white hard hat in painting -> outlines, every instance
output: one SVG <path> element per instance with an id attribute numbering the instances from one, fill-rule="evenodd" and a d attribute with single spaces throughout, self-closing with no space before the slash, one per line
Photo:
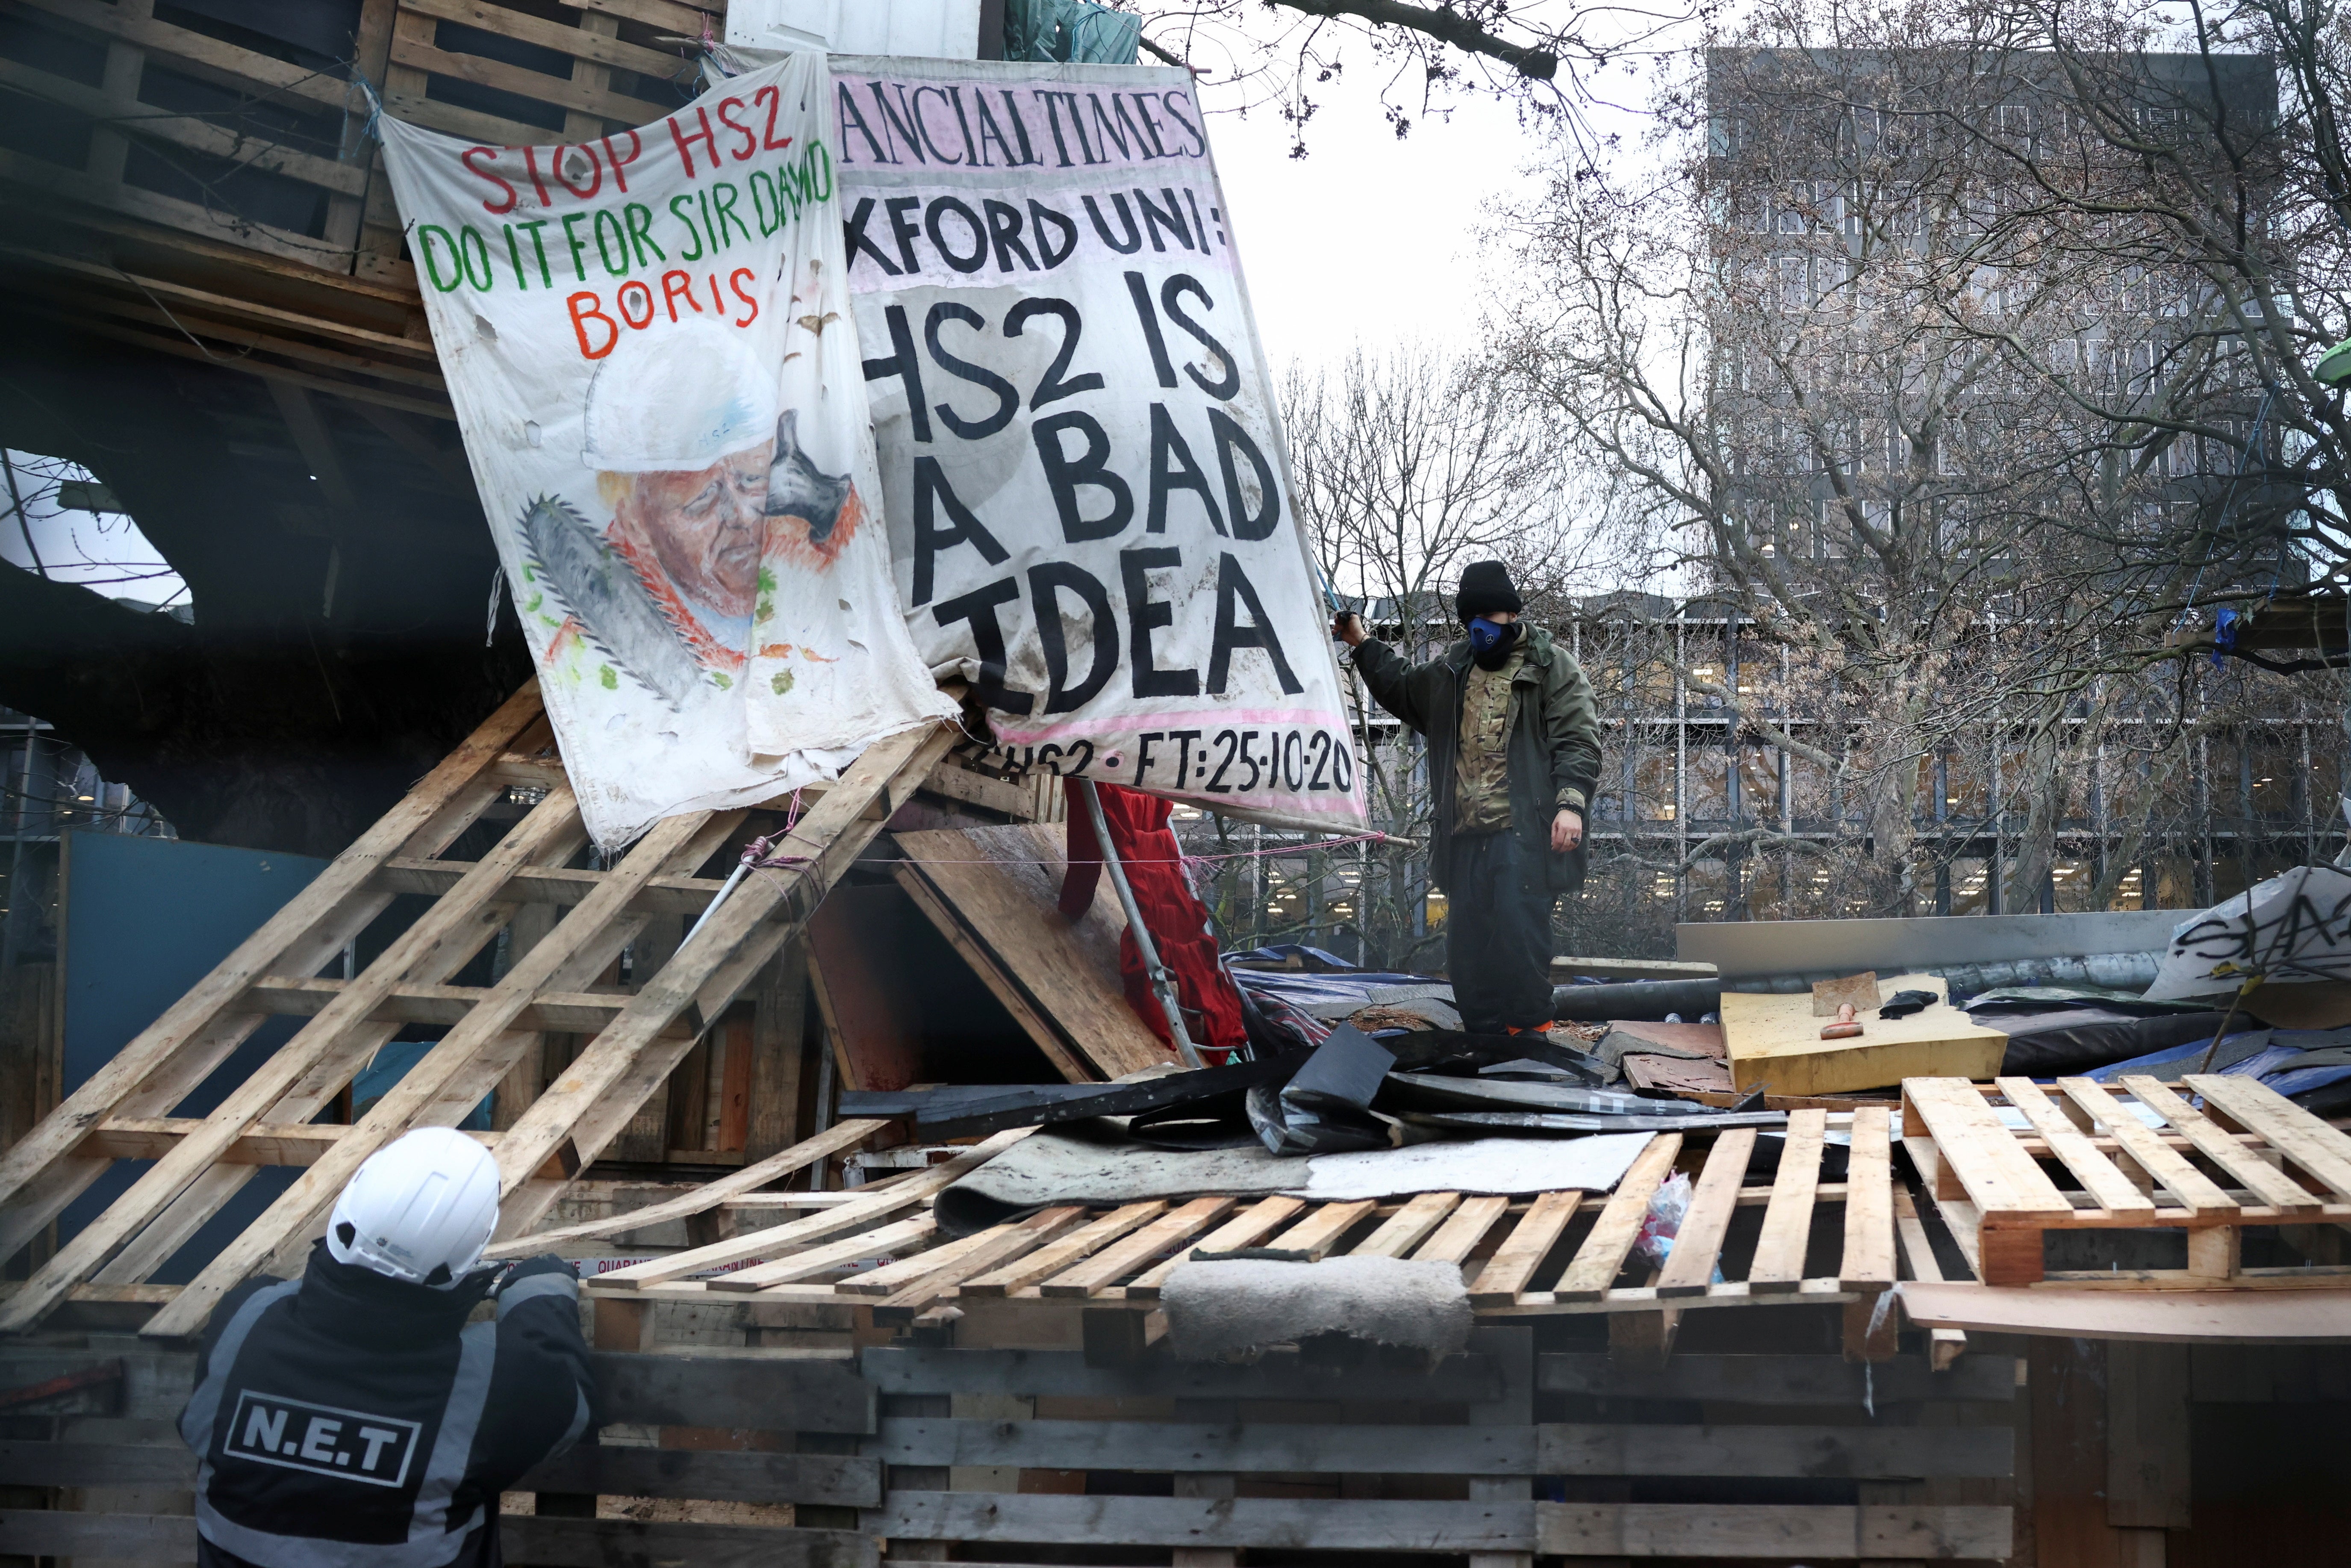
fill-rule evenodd
<path id="1" fill-rule="evenodd" d="M 451 1127 L 414 1129 L 371 1156 L 354 1175 L 336 1202 L 327 1237 L 329 1252 L 340 1262 L 356 1264 L 403 1281 L 448 1287 L 475 1268 L 495 1229 L 499 1213 L 500 1180 L 496 1162 L 482 1143 Z"/>
<path id="2" fill-rule="evenodd" d="M 776 375 L 759 365 L 740 331 L 717 322 L 690 320 L 624 331 L 592 375 L 585 399 L 583 459 L 588 466 L 604 472 L 698 471 L 773 438 L 776 423 Z"/>

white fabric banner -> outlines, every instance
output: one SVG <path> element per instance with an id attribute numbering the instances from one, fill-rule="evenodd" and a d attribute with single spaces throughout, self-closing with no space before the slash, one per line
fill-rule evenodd
<path id="1" fill-rule="evenodd" d="M 987 706 L 1002 763 L 1104 779 L 1168 795 L 1343 827 L 1364 821 L 1362 786 L 1317 571 L 1294 512 L 1279 418 L 1199 107 L 1186 72 L 1164 68 L 833 56 L 836 141 L 852 284 L 872 407 L 897 584 L 915 643 L 935 671 L 963 673 Z M 753 50 L 722 50 L 715 68 L 768 58 Z"/>
<path id="2" fill-rule="evenodd" d="M 813 53 L 789 55 L 707 93 L 663 121 L 572 147 L 487 147 L 384 120 L 386 158 L 442 366 L 569 774 L 596 841 L 617 847 L 666 814 L 752 803 L 836 772 L 873 740 L 952 712 L 897 613 L 845 261 L 827 61 Z"/>

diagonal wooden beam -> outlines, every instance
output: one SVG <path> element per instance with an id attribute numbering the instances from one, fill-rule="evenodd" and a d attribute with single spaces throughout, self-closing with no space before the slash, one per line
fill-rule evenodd
<path id="1" fill-rule="evenodd" d="M 207 1118 L 204 1133 L 186 1138 L 65 1246 L 0 1308 L 0 1333 L 20 1331 L 37 1322 L 68 1291 L 94 1273 L 216 1161 L 219 1155 L 357 1030 L 369 1030 L 368 1014 L 411 971 L 457 947 L 463 932 L 481 940 L 475 920 L 494 904 L 508 875 L 558 841 L 580 831 L 578 806 L 568 789 L 558 789 L 538 806 L 475 865 L 465 880 L 394 941 L 362 976 L 266 1061 Z"/>
<path id="2" fill-rule="evenodd" d="M 139 1034 L 0 1158 L 0 1256 L 11 1254 L 106 1168 L 80 1161 L 58 1169 L 90 1130 L 116 1113 L 162 1114 L 225 1058 L 263 1019 L 236 1007 L 251 981 L 281 967 L 298 972 L 316 967 L 390 903 L 391 895 L 369 890 L 377 867 L 421 837 L 434 837 L 444 827 L 450 840 L 487 803 L 488 795 L 475 787 L 477 775 L 542 716 L 543 708 L 535 682 L 501 706 L 391 810 L 158 1019 Z M 161 1080 L 185 1084 L 172 1099 L 149 1107 L 132 1104 Z M 470 812 L 448 810 L 469 795 Z"/>
<path id="3" fill-rule="evenodd" d="M 634 894 L 690 843 L 711 813 L 689 812 L 658 821 L 587 899 L 571 907 L 551 933 L 542 939 L 323 1156 L 310 1166 L 141 1330 L 150 1336 L 172 1337 L 198 1333 L 218 1301 L 271 1257 L 280 1245 L 331 1203 L 364 1159 L 409 1128 L 447 1084 L 517 1025 L 540 987 L 551 982 L 574 953 L 591 943 L 625 910 Z"/>
<path id="4" fill-rule="evenodd" d="M 501 1239 L 527 1234 L 559 1197 L 564 1184 L 526 1182 L 542 1162 L 568 1147 L 563 1168 L 577 1171 L 595 1158 L 682 1059 L 691 1043 L 659 1039 L 672 1021 L 684 1014 L 696 1033 L 718 1016 L 870 845 L 890 816 L 908 800 L 959 733 L 951 724 L 926 724 L 879 742 L 865 752 L 778 846 L 778 853 L 798 857 L 798 862 L 748 876 L 633 998 L 628 1009 L 583 1051 L 502 1140 L 499 1160 L 508 1198 L 502 1210 Z"/>

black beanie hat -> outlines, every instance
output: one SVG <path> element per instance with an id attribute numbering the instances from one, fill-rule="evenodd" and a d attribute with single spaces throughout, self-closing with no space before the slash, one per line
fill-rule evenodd
<path id="1" fill-rule="evenodd" d="M 1524 605 L 1504 562 L 1489 560 L 1472 563 L 1463 572 L 1457 598 L 1457 612 L 1464 625 L 1474 617 L 1497 612 L 1521 612 Z"/>

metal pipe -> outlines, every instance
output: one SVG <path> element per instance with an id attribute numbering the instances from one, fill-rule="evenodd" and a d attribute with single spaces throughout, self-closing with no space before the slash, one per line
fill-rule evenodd
<path id="1" fill-rule="evenodd" d="M 1081 778 L 1078 782 L 1098 844 L 1101 857 L 1118 895 L 1130 930 L 1135 940 L 1152 988 L 1164 1012 L 1178 1053 L 1187 1069 L 1199 1069 L 1204 1065 L 1185 1026 L 1174 980 L 1159 956 L 1155 942 L 1143 920 L 1122 862 L 1113 844 L 1094 779 Z"/>

